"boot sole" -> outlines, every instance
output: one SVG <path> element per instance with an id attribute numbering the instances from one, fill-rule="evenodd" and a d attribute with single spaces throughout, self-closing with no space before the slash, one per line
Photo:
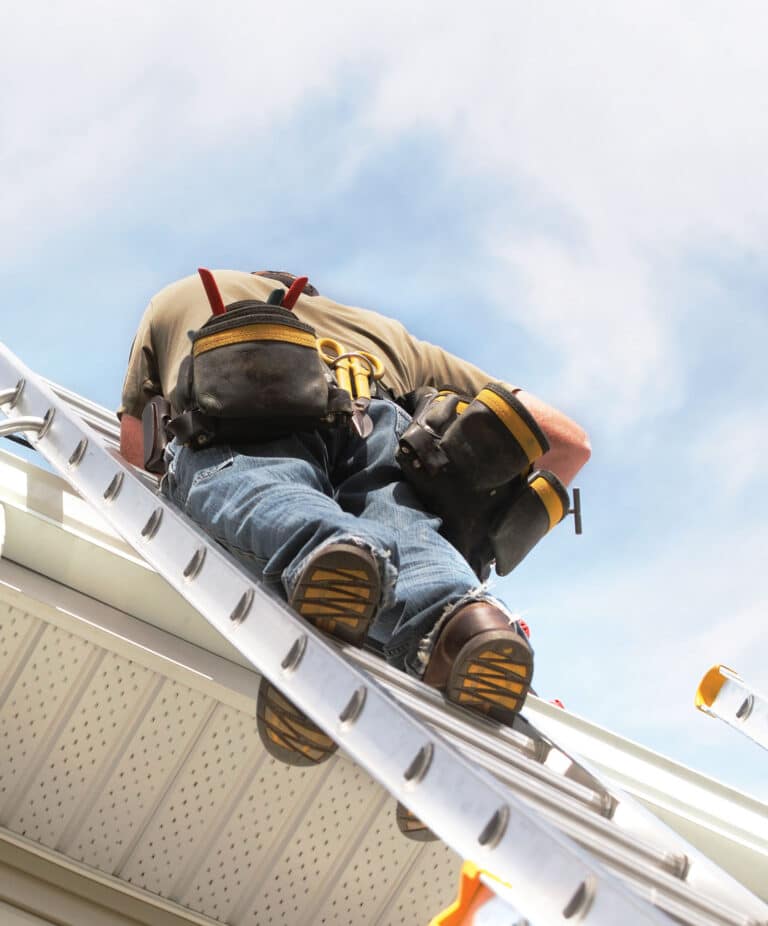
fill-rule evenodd
<path id="1" fill-rule="evenodd" d="M 407 807 L 398 801 L 396 809 L 396 821 L 398 828 L 404 837 L 413 841 L 422 842 L 431 842 L 436 841 L 438 837 L 414 814 Z"/>
<path id="2" fill-rule="evenodd" d="M 328 760 L 337 750 L 337 744 L 264 677 L 259 688 L 257 703 L 257 729 L 266 751 L 273 757 L 289 765 L 302 767 L 318 765 Z"/>
<path id="3" fill-rule="evenodd" d="M 345 544 L 329 546 L 305 571 L 293 593 L 290 604 L 301 616 L 323 633 L 353 645 L 362 645 L 378 606 L 381 591 L 378 567 L 372 557 L 369 561 L 359 555 L 359 548 Z"/>
<path id="4" fill-rule="evenodd" d="M 330 545 L 304 572 L 289 602 L 292 608 L 320 631 L 341 641 L 358 646 L 362 645 L 379 604 L 380 582 L 376 561 L 360 556 L 359 548 L 346 544 Z M 257 704 L 257 722 L 259 734 L 268 753 L 286 764 L 297 766 L 317 765 L 328 760 L 339 747 L 330 737 L 265 678 L 260 683 Z"/>
<path id="5" fill-rule="evenodd" d="M 503 724 L 510 725 L 522 707 L 528 694 L 533 673 L 533 653 L 525 641 L 513 631 L 500 629 L 484 632 L 470 639 L 458 654 L 451 668 L 445 694 L 449 701 L 473 712 L 493 719 Z"/>

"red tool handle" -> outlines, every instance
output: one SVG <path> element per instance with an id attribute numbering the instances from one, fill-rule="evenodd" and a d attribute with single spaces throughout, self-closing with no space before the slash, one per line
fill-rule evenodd
<path id="1" fill-rule="evenodd" d="M 293 282 L 283 298 L 281 306 L 288 309 L 292 309 L 302 292 L 308 281 L 308 277 L 298 277 Z"/>
<path id="2" fill-rule="evenodd" d="M 199 268 L 198 272 L 202 281 L 213 315 L 220 315 L 225 313 L 225 306 L 221 295 L 212 273 L 209 269 Z"/>

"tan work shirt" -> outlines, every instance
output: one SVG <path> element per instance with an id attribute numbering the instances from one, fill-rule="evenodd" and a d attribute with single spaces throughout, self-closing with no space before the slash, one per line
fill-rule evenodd
<path id="1" fill-rule="evenodd" d="M 369 310 L 343 305 L 322 296 L 301 295 L 293 310 L 297 317 L 314 328 L 318 336 L 336 339 L 346 350 L 363 350 L 377 355 L 386 367 L 381 383 L 398 398 L 424 385 L 441 386 L 450 385 L 473 396 L 494 377 L 434 345 L 413 337 L 400 322 Z M 199 329 L 212 314 L 200 277 L 196 274 L 169 285 L 154 297 L 143 315 L 132 347 L 118 415 L 126 413 L 139 419 L 145 406 L 155 394 L 169 397 L 177 382 L 180 364 L 190 350 L 188 332 Z M 265 300 L 276 287 L 284 288 L 280 282 L 242 271 L 216 270 L 214 275 L 225 305 L 248 299 Z"/>

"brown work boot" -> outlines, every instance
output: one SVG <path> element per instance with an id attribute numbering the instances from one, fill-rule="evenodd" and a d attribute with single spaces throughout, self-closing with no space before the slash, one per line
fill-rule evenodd
<path id="1" fill-rule="evenodd" d="M 436 841 L 438 837 L 411 811 L 404 805 L 398 801 L 395 812 L 396 822 L 399 830 L 407 839 L 420 842 L 429 842 Z"/>
<path id="2" fill-rule="evenodd" d="M 324 547 L 310 557 L 300 576 L 289 603 L 297 612 L 319 630 L 341 641 L 359 646 L 363 643 L 380 603 L 381 589 L 378 562 L 367 549 L 348 542 L 339 542 Z M 302 766 L 319 764 L 331 757 L 337 748 L 337 744 L 264 677 L 260 685 L 257 703 L 257 723 L 262 742 L 270 755 L 288 764 Z"/>
<path id="3" fill-rule="evenodd" d="M 463 605 L 450 617 L 437 639 L 423 678 L 426 684 L 444 691 L 448 700 L 473 712 L 510 725 L 521 708 L 529 691 L 533 670 L 533 652 L 524 633 L 500 608 L 488 601 L 480 600 Z"/>
<path id="4" fill-rule="evenodd" d="M 511 622 L 501 609 L 487 601 L 475 601 L 461 607 L 449 619 L 439 635 L 423 677 L 426 684 L 444 691 L 448 700 L 469 710 L 509 725 L 520 710 L 528 693 L 533 672 L 533 652 L 520 624 Z M 438 838 L 409 810 L 398 802 L 396 813 L 396 822 L 401 833 L 408 839 L 423 842 Z"/>

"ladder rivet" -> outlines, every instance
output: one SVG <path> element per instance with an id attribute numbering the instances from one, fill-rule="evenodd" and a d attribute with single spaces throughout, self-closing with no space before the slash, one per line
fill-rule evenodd
<path id="1" fill-rule="evenodd" d="M 612 819 L 618 806 L 618 802 L 614 796 L 607 792 L 603 792 L 600 798 L 600 814 L 607 819 Z"/>
<path id="2" fill-rule="evenodd" d="M 44 416 L 43 424 L 36 436 L 38 440 L 45 437 L 50 428 L 55 416 L 55 409 L 51 407 L 46 412 Z"/>
<path id="3" fill-rule="evenodd" d="M 748 719 L 752 712 L 755 702 L 754 695 L 749 694 L 743 702 L 736 712 L 737 719 L 744 721 Z"/>
<path id="4" fill-rule="evenodd" d="M 686 854 L 680 853 L 668 853 L 666 858 L 669 869 L 673 875 L 682 880 L 686 880 L 690 870 L 690 859 Z"/>
<path id="5" fill-rule="evenodd" d="M 506 831 L 509 822 L 510 812 L 508 807 L 505 805 L 495 811 L 478 838 L 479 845 L 493 849 L 498 844 Z"/>
<path id="6" fill-rule="evenodd" d="M 17 403 L 26 384 L 25 378 L 20 378 L 17 383 L 14 391 L 8 400 L 7 403 L 9 409 L 13 409 Z"/>
<path id="7" fill-rule="evenodd" d="M 190 581 L 198 575 L 203 565 L 205 559 L 206 551 L 204 547 L 200 547 L 195 552 L 183 572 L 183 576 L 186 580 Z"/>
<path id="8" fill-rule="evenodd" d="M 339 715 L 342 730 L 347 729 L 353 725 L 360 715 L 365 704 L 366 696 L 366 688 L 362 686 L 355 691 L 347 704 Z"/>
<path id="9" fill-rule="evenodd" d="M 307 643 L 307 634 L 303 634 L 295 640 L 287 654 L 281 663 L 282 669 L 288 674 L 294 671 L 300 663 L 306 649 Z"/>
<path id="10" fill-rule="evenodd" d="M 566 920 L 578 916 L 582 920 L 590 908 L 596 892 L 596 879 L 591 874 L 580 884 L 573 896 L 563 910 L 563 916 Z"/>
<path id="11" fill-rule="evenodd" d="M 123 485 L 124 475 L 122 472 L 118 472 L 113 478 L 103 494 L 103 498 L 107 501 L 112 502 L 118 495 Z"/>
<path id="12" fill-rule="evenodd" d="M 413 785 L 419 783 L 425 776 L 430 767 L 434 753 L 434 747 L 432 743 L 428 743 L 421 747 L 404 774 L 405 781 Z"/>
<path id="13" fill-rule="evenodd" d="M 250 610 L 254 599 L 254 590 L 249 588 L 241 597 L 230 615 L 230 621 L 236 625 L 243 622 Z"/>
<path id="14" fill-rule="evenodd" d="M 161 508 L 155 508 L 141 531 L 141 537 L 146 540 L 152 539 L 156 534 L 159 528 L 162 518 L 163 512 Z"/>
<path id="15" fill-rule="evenodd" d="M 88 446 L 88 440 L 84 438 L 80 441 L 68 460 L 68 466 L 73 468 L 79 465 L 82 461 Z"/>

